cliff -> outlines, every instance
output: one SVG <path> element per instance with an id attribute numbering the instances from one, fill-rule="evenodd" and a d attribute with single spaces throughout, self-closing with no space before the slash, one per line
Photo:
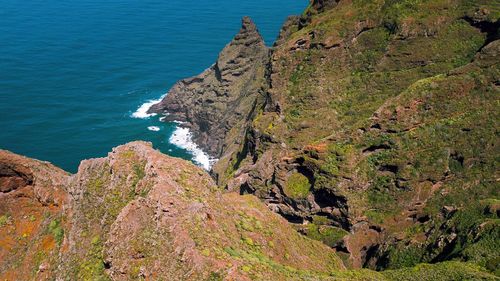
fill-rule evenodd
<path id="1" fill-rule="evenodd" d="M 215 64 L 198 76 L 178 82 L 161 102 L 149 110 L 166 115 L 167 120 L 179 120 L 194 131 L 194 140 L 213 157 L 219 158 L 210 175 L 187 162 L 164 155 L 139 141 L 115 148 L 107 157 L 83 161 L 76 175 L 71 175 L 49 164 L 0 150 L 0 278 L 10 280 L 134 280 L 499 280 L 500 254 L 498 150 L 500 74 L 500 11 L 495 2 L 454 0 L 412 1 L 313 0 L 303 15 L 289 17 L 272 49 L 267 48 L 252 21 L 244 17 L 241 31 L 223 50 Z"/>
<path id="2" fill-rule="evenodd" d="M 133 142 L 116 148 L 105 158 L 86 160 L 81 163 L 77 174 L 70 175 L 47 163 L 22 157 L 5 151 L 0 151 L 0 223 L 0 279 L 5 280 L 128 280 L 136 279 L 159 280 L 230 280 L 270 279 L 286 280 L 293 275 L 295 279 L 326 275 L 331 271 L 344 269 L 342 263 L 332 250 L 319 242 L 310 240 L 296 232 L 278 215 L 272 213 L 255 197 L 222 192 L 205 172 L 186 161 L 169 157 L 152 149 L 149 143 Z"/>
<path id="3" fill-rule="evenodd" d="M 258 72 L 262 97 L 241 122 L 226 127 L 226 131 L 239 133 L 225 135 L 226 142 L 233 147 L 221 146 L 218 152 L 221 161 L 215 164 L 212 172 L 219 186 L 231 191 L 255 194 L 271 209 L 293 223 L 299 232 L 330 245 L 346 258 L 348 266 L 383 269 L 413 266 L 421 262 L 437 262 L 455 259 L 475 262 L 492 270 L 498 269 L 498 208 L 497 134 L 499 79 L 499 6 L 489 1 L 404 1 L 312 1 L 302 16 L 288 18 L 271 52 L 266 71 Z M 216 123 L 240 116 L 230 111 L 220 110 Z M 198 104 L 190 102 L 182 107 L 189 111 Z M 210 96 L 209 91 L 200 91 L 199 96 Z M 247 96 L 236 89 L 235 95 Z M 198 144 L 207 142 L 197 138 Z"/>
<path id="4" fill-rule="evenodd" d="M 162 113 L 167 114 L 166 121 L 174 120 L 184 122 L 184 126 L 189 127 L 194 134 L 194 141 L 213 158 L 220 158 L 237 143 L 242 143 L 245 132 L 245 122 L 251 119 L 258 104 L 262 104 L 266 88 L 265 78 L 266 66 L 269 60 L 269 50 L 265 45 L 261 36 L 252 20 L 246 17 L 242 21 L 242 26 L 240 31 L 218 56 L 217 62 L 200 75 L 177 82 L 161 102 L 152 106 L 148 112 Z"/>
<path id="5" fill-rule="evenodd" d="M 237 163 L 220 183 L 228 189 L 257 195 L 271 208 L 296 224 L 300 232 L 320 240 L 345 253 L 351 266 L 382 269 L 409 266 L 422 262 L 434 262 L 452 259 L 474 261 L 493 270 L 498 267 L 497 245 L 499 228 L 495 211 L 497 207 L 498 196 L 497 154 L 498 111 L 493 104 L 498 102 L 499 57 L 500 53 L 498 7 L 487 2 L 467 3 L 460 1 L 441 1 L 414 3 L 409 1 L 391 2 L 374 2 L 364 5 L 356 1 L 341 1 L 334 7 L 319 9 L 311 5 L 302 18 L 291 20 L 273 51 L 271 59 L 270 84 L 265 109 L 254 118 L 248 137 L 248 148 L 233 156 Z"/>
<path id="6" fill-rule="evenodd" d="M 0 279 L 5 280 L 367 280 L 398 280 L 402 275 L 412 281 L 423 276 L 432 277 L 445 267 L 454 271 L 454 276 L 489 279 L 494 277 L 473 264 L 449 263 L 439 266 L 423 265 L 407 273 L 400 271 L 388 271 L 383 274 L 366 270 L 348 271 L 333 249 L 298 233 L 280 216 L 271 212 L 255 196 L 223 192 L 203 170 L 186 161 L 169 157 L 151 148 L 150 143 L 134 142 L 115 148 L 107 157 L 82 161 L 77 174 L 71 175 L 50 164 L 16 155 L 6 151 L 0 151 Z"/>

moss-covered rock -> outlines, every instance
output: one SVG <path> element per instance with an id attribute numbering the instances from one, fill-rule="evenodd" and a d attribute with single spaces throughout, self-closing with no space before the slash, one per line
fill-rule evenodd
<path id="1" fill-rule="evenodd" d="M 309 193 L 310 187 L 311 189 L 311 184 L 306 176 L 298 172 L 296 172 L 292 174 L 288 178 L 285 189 L 285 194 L 292 198 L 297 199 L 302 199 L 306 197 Z"/>

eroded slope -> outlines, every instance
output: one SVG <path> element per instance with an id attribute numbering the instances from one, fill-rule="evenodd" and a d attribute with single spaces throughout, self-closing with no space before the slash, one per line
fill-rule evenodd
<path id="1" fill-rule="evenodd" d="M 134 142 L 114 149 L 107 157 L 82 161 L 77 174 L 70 176 L 53 166 L 2 151 L 2 187 L 9 185 L 11 190 L 0 195 L 2 223 L 1 265 L 2 279 L 15 280 L 46 280 L 55 278 L 61 280 L 130 280 L 137 279 L 160 280 L 227 280 L 320 278 L 345 267 L 334 252 L 320 242 L 310 240 L 294 231 L 283 218 L 271 212 L 255 197 L 221 192 L 209 175 L 189 162 L 169 157 L 151 148 L 150 143 Z M 27 182 L 18 178 L 30 178 Z"/>
<path id="2" fill-rule="evenodd" d="M 70 175 L 47 163 L 22 157 L 5 151 L 0 151 L 0 181 L 2 188 L 0 195 L 0 256 L 0 277 L 4 280 L 279 280 L 403 280 L 446 280 L 469 279 L 496 280 L 493 276 L 477 265 L 453 262 L 436 265 L 420 265 L 416 268 L 379 273 L 367 269 L 348 271 L 332 248 L 297 233 L 286 220 L 271 211 L 255 196 L 223 192 L 203 170 L 186 161 L 169 157 L 151 148 L 150 143 L 134 142 L 115 148 L 106 158 L 92 159 L 83 161 L 77 174 Z"/>
<path id="3" fill-rule="evenodd" d="M 299 231 L 344 252 L 348 264 L 353 267 L 396 268 L 415 265 L 420 262 L 435 262 L 453 259 L 474 261 L 495 271 L 499 263 L 498 250 L 498 154 L 499 40 L 499 7 L 496 1 L 314 1 L 302 17 L 290 18 L 284 28 L 271 57 L 270 84 L 266 104 L 253 120 L 245 142 L 219 175 L 219 183 L 230 190 L 256 194 L 271 208 L 296 224 Z"/>

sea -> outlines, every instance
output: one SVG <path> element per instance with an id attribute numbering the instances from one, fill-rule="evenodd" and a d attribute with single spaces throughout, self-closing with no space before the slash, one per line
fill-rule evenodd
<path id="1" fill-rule="evenodd" d="M 207 169 L 211 166 L 209 157 L 192 142 L 190 132 L 177 124 L 160 122 L 161 116 L 145 114 L 148 107 L 159 100 L 176 81 L 199 74 L 215 62 L 218 54 L 240 29 L 242 16 L 250 16 L 256 23 L 267 44 L 272 45 L 287 15 L 301 14 L 308 4 L 307 0 L 76 0 L 0 0 L 0 148 L 30 157 L 51 162 L 69 172 L 75 173 L 82 159 L 106 156 L 113 147 L 135 140 L 150 141 L 155 148 L 169 155 L 190 160 Z"/>

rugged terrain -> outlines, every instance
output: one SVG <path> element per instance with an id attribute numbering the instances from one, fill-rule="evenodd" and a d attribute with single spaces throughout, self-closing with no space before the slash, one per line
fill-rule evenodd
<path id="1" fill-rule="evenodd" d="M 235 151 L 243 141 L 245 125 L 253 114 L 257 104 L 261 104 L 264 100 L 265 88 L 266 66 L 269 61 L 270 50 L 266 47 L 255 25 L 249 17 L 242 19 L 242 29 L 235 37 L 222 51 L 219 55 L 217 62 L 198 76 L 180 81 L 173 87 L 162 101 L 149 109 L 149 113 L 168 113 L 165 120 L 170 121 L 174 120 L 182 122 L 196 133 L 194 138 L 199 145 L 213 157 L 221 156 L 222 152 Z"/>
<path id="2" fill-rule="evenodd" d="M 47 163 L 26 158 L 0 150 L 0 210 L 1 216 L 0 235 L 0 279 L 5 280 L 123 280 L 136 279 L 159 280 L 219 280 L 223 278 L 230 280 L 309 278 L 344 269 L 342 262 L 326 245 L 309 239 L 296 232 L 279 216 L 271 212 L 255 197 L 223 192 L 203 170 L 186 161 L 169 157 L 153 149 L 149 143 L 135 142 L 115 148 L 106 158 L 86 160 L 81 163 L 77 174 L 70 175 Z"/>
<path id="3" fill-rule="evenodd" d="M 218 134 L 228 146 L 216 146 L 200 137 L 200 120 L 180 118 L 194 128 L 195 140 L 219 161 L 214 165 L 212 173 L 218 185 L 228 190 L 257 195 L 272 210 L 282 215 L 302 233 L 335 248 L 350 268 L 366 267 L 379 270 L 413 266 L 422 262 L 434 263 L 449 260 L 472 261 L 498 274 L 500 242 L 498 219 L 499 196 L 498 153 L 498 107 L 500 87 L 500 3 L 496 1 L 441 0 L 437 1 L 388 0 L 368 1 L 360 0 L 342 1 L 314 0 L 303 14 L 288 19 L 270 53 L 266 71 L 251 71 L 265 76 L 252 79 L 263 84 L 241 91 L 235 87 L 248 80 L 234 77 L 231 96 L 252 97 L 243 116 L 220 107 L 214 122 L 236 118 L 240 121 L 235 127 L 225 126 L 226 135 Z M 162 108 L 176 119 L 179 115 L 178 109 L 171 106 L 168 96 L 155 110 Z M 192 106 L 201 102 L 183 104 L 182 116 L 192 114 Z M 200 90 L 195 96 L 202 101 L 207 94 Z M 249 69 L 261 69 L 262 63 L 252 63 Z M 204 108 L 196 107 L 195 114 L 202 116 Z M 245 34 L 245 20 L 241 34 Z M 175 88 L 174 93 L 185 91 Z"/>
<path id="4" fill-rule="evenodd" d="M 366 270 L 347 270 L 334 250 L 320 242 L 312 240 L 298 233 L 280 216 L 272 212 L 254 196 L 227 192 L 218 187 L 207 173 L 187 161 L 169 157 L 151 148 L 151 143 L 133 142 L 116 148 L 104 158 L 86 160 L 81 163 L 77 174 L 71 175 L 47 163 L 27 158 L 5 151 L 0 151 L 0 276 L 1 280 L 400 280 L 402 275 L 409 280 L 417 280 L 423 273 L 430 281 L 445 269 L 455 272 L 449 277 L 478 278 L 494 281 L 494 276 L 476 265 L 452 262 L 441 265 L 422 265 L 409 271 L 387 271 L 383 273 Z"/>
<path id="5" fill-rule="evenodd" d="M 163 101 L 149 109 L 166 115 L 166 120 L 179 120 L 194 131 L 194 140 L 213 157 L 219 159 L 209 174 L 185 161 L 161 154 L 147 143 L 134 142 L 116 148 L 105 158 L 83 160 L 76 175 L 69 174 L 49 164 L 0 150 L 0 280 L 404 280 L 500 280 L 500 207 L 498 161 L 500 70 L 500 5 L 499 1 L 427 0 L 313 0 L 303 15 L 289 17 L 272 49 L 265 46 L 253 21 L 244 17 L 240 33 L 223 50 L 215 64 L 198 76 L 177 82 Z"/>

